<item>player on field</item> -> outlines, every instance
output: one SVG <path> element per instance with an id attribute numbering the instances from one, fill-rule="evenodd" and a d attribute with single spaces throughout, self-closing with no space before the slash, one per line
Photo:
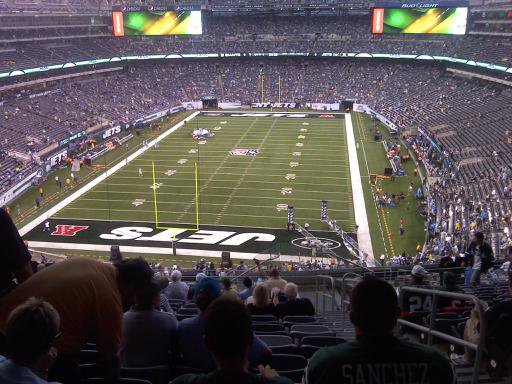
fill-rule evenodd
<path id="1" fill-rule="evenodd" d="M 138 173 L 139 177 L 142 177 L 143 175 L 142 167 L 141 169 L 139 166 Z"/>

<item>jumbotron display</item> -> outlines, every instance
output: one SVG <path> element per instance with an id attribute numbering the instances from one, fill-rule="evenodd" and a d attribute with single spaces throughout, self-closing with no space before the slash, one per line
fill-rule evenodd
<path id="1" fill-rule="evenodd" d="M 444 34 L 461 35 L 465 34 L 467 21 L 468 7 L 435 7 L 433 8 L 419 7 L 417 8 L 373 8 L 373 15 L 372 32 L 375 34 L 391 34 L 395 33 L 414 34 Z"/>
<path id="2" fill-rule="evenodd" d="M 151 11 L 115 11 L 112 13 L 113 21 L 113 30 L 115 36 L 142 36 L 177 35 L 195 35 L 202 34 L 202 26 L 201 11 L 193 11 L 188 10 L 184 11 L 163 11 L 159 12 Z"/>

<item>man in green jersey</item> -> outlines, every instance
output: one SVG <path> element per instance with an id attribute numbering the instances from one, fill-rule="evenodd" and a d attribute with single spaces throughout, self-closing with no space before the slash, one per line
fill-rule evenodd
<path id="1" fill-rule="evenodd" d="M 249 371 L 249 354 L 254 336 L 251 327 L 252 320 L 250 312 L 242 302 L 228 297 L 221 297 L 214 300 L 208 307 L 203 315 L 204 323 L 204 344 L 211 353 L 217 369 L 207 374 L 185 374 L 175 379 L 171 384 L 294 384 L 290 379 L 278 375 L 276 371 L 267 366 L 258 365 L 259 375 Z"/>
<path id="2" fill-rule="evenodd" d="M 369 276 L 355 286 L 351 295 L 351 307 L 350 318 L 356 330 L 357 340 L 332 347 L 323 348 L 314 354 L 307 368 L 306 377 L 306 384 L 326 383 L 369 384 L 450 384 L 454 383 L 454 371 L 448 359 L 435 349 L 420 344 L 397 339 L 393 333 L 400 311 L 395 290 L 385 281 Z"/>

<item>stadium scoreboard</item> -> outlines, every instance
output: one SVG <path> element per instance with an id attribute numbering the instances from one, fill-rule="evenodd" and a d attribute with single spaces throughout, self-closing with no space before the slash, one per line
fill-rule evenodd
<path id="1" fill-rule="evenodd" d="M 163 7 L 152 6 L 148 7 L 126 6 L 113 9 L 112 14 L 113 32 L 115 36 L 155 36 L 178 35 L 198 35 L 202 34 L 202 15 L 200 10 L 188 9 L 171 9 Z"/>
<path id="2" fill-rule="evenodd" d="M 394 34 L 398 33 L 411 34 L 440 34 L 463 35 L 466 33 L 466 28 L 468 13 L 468 4 L 463 2 L 437 2 L 427 3 L 423 2 L 415 3 L 388 2 L 384 3 L 376 3 L 375 7 L 372 11 L 372 33 L 377 34 Z"/>

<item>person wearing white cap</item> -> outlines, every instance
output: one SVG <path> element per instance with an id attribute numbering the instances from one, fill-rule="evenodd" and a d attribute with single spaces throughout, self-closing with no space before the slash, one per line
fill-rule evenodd
<path id="1" fill-rule="evenodd" d="M 424 281 L 427 276 L 429 276 L 429 274 L 421 265 L 417 264 L 412 269 L 411 273 L 412 281 L 412 285 L 426 285 L 425 281 Z"/>
<path id="2" fill-rule="evenodd" d="M 415 322 L 422 321 L 413 313 L 418 312 L 427 312 L 431 310 L 432 306 L 432 296 L 416 293 L 417 292 L 404 291 L 400 298 L 400 307 L 402 311 L 402 317 L 410 321 Z M 417 264 L 412 268 L 411 273 L 412 282 L 408 285 L 415 287 L 429 289 L 433 288 L 424 280 L 430 275 L 421 265 Z"/>

